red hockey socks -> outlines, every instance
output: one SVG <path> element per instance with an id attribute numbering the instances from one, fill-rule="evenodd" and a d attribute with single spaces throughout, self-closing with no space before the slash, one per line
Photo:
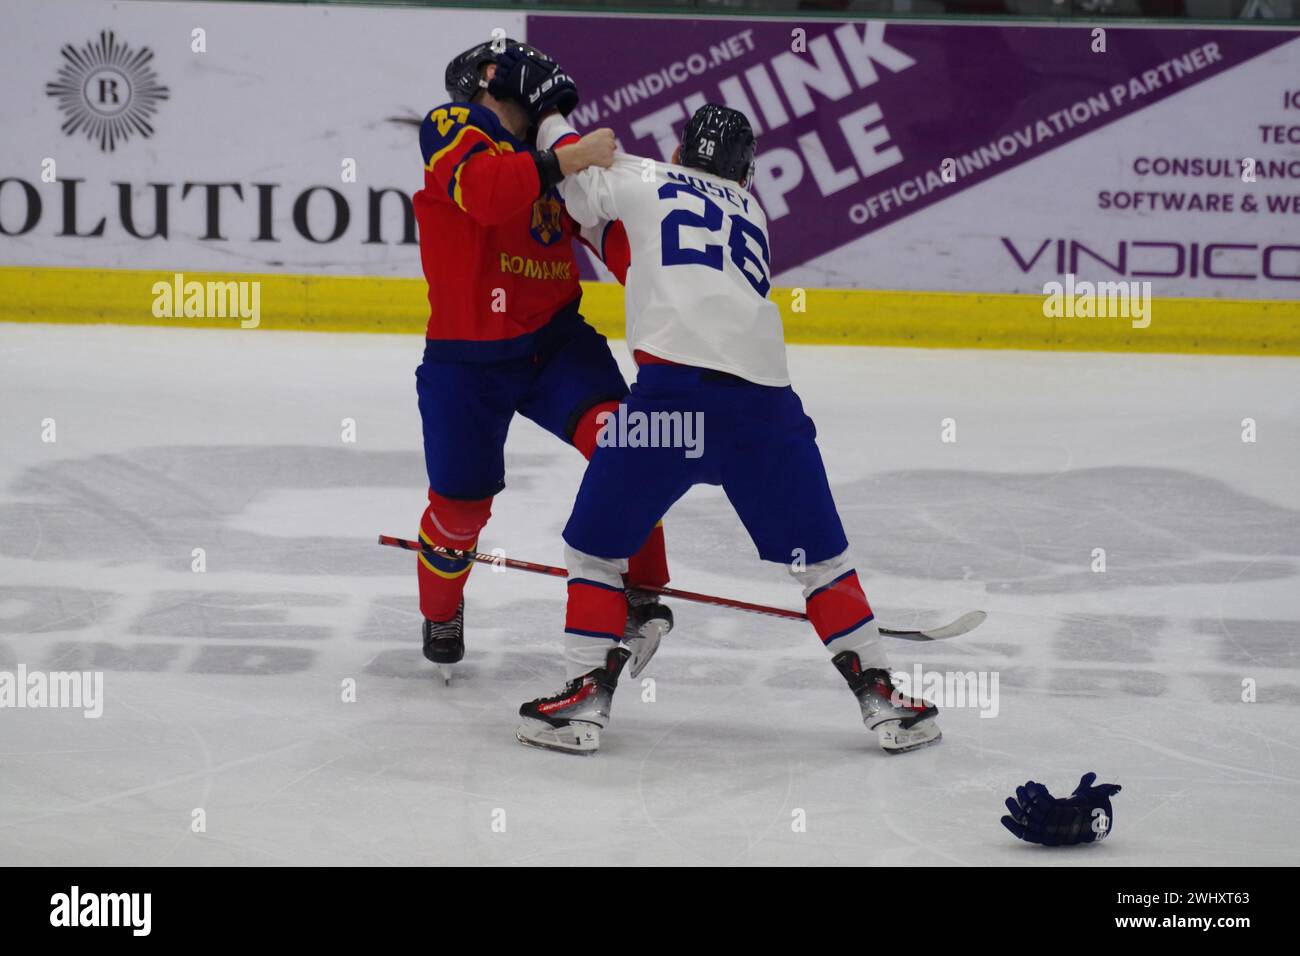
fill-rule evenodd
<path id="1" fill-rule="evenodd" d="M 619 401 L 609 401 L 594 406 L 585 412 L 575 428 L 572 438 L 572 443 L 585 459 L 590 460 L 597 446 L 597 439 L 602 426 L 598 421 L 602 413 L 615 414 L 619 406 Z"/>
<path id="2" fill-rule="evenodd" d="M 663 525 L 660 521 L 652 530 L 645 543 L 628 561 L 628 570 L 626 579 L 629 586 L 646 585 L 662 587 L 668 583 L 669 579 L 664 537 Z"/>
<path id="3" fill-rule="evenodd" d="M 472 501 L 445 498 L 430 489 L 429 503 L 420 522 L 420 538 L 423 543 L 461 550 L 473 550 L 477 547 L 478 535 L 490 516 L 491 498 Z M 472 564 L 470 560 L 420 553 L 417 568 L 421 612 L 426 619 L 444 622 L 454 616 L 459 606 Z"/>
<path id="4" fill-rule="evenodd" d="M 573 679 L 604 665 L 606 653 L 612 645 L 623 638 L 628 612 L 626 597 L 622 584 L 621 561 L 598 558 L 566 546 L 565 555 L 569 572 L 565 630 L 565 654 L 568 679 Z"/>
<path id="5" fill-rule="evenodd" d="M 864 668 L 888 668 L 888 663 L 873 612 L 861 586 L 855 569 L 847 565 L 846 554 L 812 566 L 794 575 L 804 583 L 807 614 L 820 639 L 833 655 L 845 650 L 856 652 Z"/>

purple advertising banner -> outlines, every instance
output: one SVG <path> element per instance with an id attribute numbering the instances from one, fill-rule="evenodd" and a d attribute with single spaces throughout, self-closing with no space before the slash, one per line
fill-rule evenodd
<path id="1" fill-rule="evenodd" d="M 746 113 L 759 135 L 759 169 L 754 186 L 772 224 L 774 274 L 792 268 L 1299 38 L 1295 30 L 1108 27 L 1099 38 L 1092 26 L 1008 26 L 877 22 L 697 20 L 534 15 L 528 17 L 527 39 L 561 62 L 578 81 L 584 100 L 570 118 L 580 130 L 609 125 L 629 153 L 668 160 L 692 111 L 705 102 L 722 102 Z M 1187 125 L 1213 122 L 1213 117 L 1187 115 Z"/>

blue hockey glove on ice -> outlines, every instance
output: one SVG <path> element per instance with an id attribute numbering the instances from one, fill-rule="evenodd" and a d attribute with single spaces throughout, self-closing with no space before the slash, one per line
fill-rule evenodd
<path id="1" fill-rule="evenodd" d="M 1110 798 L 1121 790 L 1120 785 L 1106 784 L 1092 786 L 1097 774 L 1089 772 L 1082 777 L 1079 785 L 1069 798 L 1054 798 L 1044 785 L 1031 780 L 1016 789 L 1016 797 L 1005 800 L 1009 815 L 1001 817 L 1002 824 L 1019 839 L 1048 846 L 1089 843 L 1106 838 L 1113 826 L 1113 815 Z"/>

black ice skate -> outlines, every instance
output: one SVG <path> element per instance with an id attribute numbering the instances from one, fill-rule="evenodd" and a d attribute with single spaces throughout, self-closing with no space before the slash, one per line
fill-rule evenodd
<path id="1" fill-rule="evenodd" d="M 657 595 L 629 587 L 626 592 L 629 611 L 625 627 L 624 644 L 631 653 L 628 669 L 630 677 L 636 678 L 642 672 L 656 652 L 663 636 L 672 630 L 674 621 L 671 609 L 658 601 Z"/>
<path id="2" fill-rule="evenodd" d="M 888 671 L 883 669 L 862 669 L 858 655 L 850 650 L 836 654 L 832 661 L 858 699 L 864 723 L 868 729 L 876 731 L 881 748 L 891 754 L 907 752 L 940 741 L 942 734 L 934 720 L 939 709 L 923 699 L 906 697 L 899 693 Z"/>
<path id="3" fill-rule="evenodd" d="M 595 753 L 599 749 L 601 729 L 609 722 L 613 695 L 621 672 L 631 653 L 621 645 L 613 648 L 606 654 L 606 665 L 569 682 L 561 692 L 554 696 L 539 698 L 521 705 L 519 713 L 523 720 L 517 728 L 516 737 L 520 742 L 541 748 L 587 755 Z"/>
<path id="4" fill-rule="evenodd" d="M 430 661 L 441 666 L 456 663 L 464 658 L 464 600 L 462 599 L 455 615 L 447 621 L 437 622 L 425 619 L 422 628 L 424 656 Z M 450 673 L 444 669 L 444 678 Z"/>

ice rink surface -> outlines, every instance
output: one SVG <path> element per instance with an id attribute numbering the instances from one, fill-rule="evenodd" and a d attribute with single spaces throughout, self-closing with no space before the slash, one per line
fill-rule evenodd
<path id="1" fill-rule="evenodd" d="M 813 418 L 867 592 L 884 624 L 936 623 L 970 607 L 990 612 L 978 631 L 932 646 L 890 641 L 895 667 L 998 674 L 997 716 L 970 707 L 945 710 L 941 745 L 897 758 L 880 752 L 810 627 L 678 602 L 677 625 L 648 671 L 655 693 L 625 679 L 601 753 L 587 759 L 526 749 L 512 738 L 518 703 L 561 686 L 562 583 L 524 573 L 476 569 L 468 586 L 467 659 L 446 687 L 420 655 L 413 556 L 375 545 L 379 531 L 413 538 L 426 491 L 413 374 L 423 345 L 417 337 L 0 325 L 0 669 L 103 671 L 103 717 L 56 709 L 0 709 L 0 861 L 9 864 L 724 864 L 1297 865 L 1300 851 L 1300 359 L 792 347 L 791 374 Z M 536 561 L 563 563 L 559 535 L 581 473 L 580 456 L 521 418 L 510 433 L 507 484 L 479 546 Z M 695 488 L 666 519 L 674 585 L 798 608 L 800 595 L 781 567 L 761 565 L 719 489 Z M 1122 785 L 1110 840 L 1059 851 L 1018 843 L 999 825 L 1003 799 L 1029 777 L 1067 795 L 1085 770 Z M 1242 441 L 1244 418 L 1256 421 L 1257 442 Z M 355 420 L 356 442 L 343 442 L 344 419 Z M 950 417 L 958 440 L 939 440 Z"/>

